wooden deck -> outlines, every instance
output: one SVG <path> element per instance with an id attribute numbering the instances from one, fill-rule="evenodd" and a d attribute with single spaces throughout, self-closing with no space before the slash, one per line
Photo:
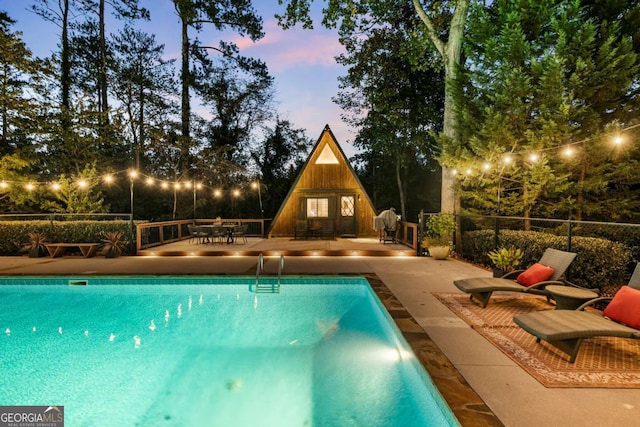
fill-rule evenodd
<path id="1" fill-rule="evenodd" d="M 139 250 L 137 255 L 144 256 L 256 256 L 261 253 L 266 256 L 275 256 L 279 255 L 292 256 L 416 256 L 416 250 L 400 244 L 382 243 L 376 238 L 338 238 L 334 240 L 323 240 L 319 239 L 301 240 L 286 238 L 280 238 L 262 239 L 249 237 L 245 243 L 222 244 L 218 243 L 210 244 L 199 244 L 194 240 L 190 241 L 186 239 L 181 241 Z"/>

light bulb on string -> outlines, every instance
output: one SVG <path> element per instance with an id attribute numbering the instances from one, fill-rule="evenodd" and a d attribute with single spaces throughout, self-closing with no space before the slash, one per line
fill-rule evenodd
<path id="1" fill-rule="evenodd" d="M 620 135 L 616 135 L 613 139 L 613 141 L 614 145 L 619 146 L 623 144 L 624 140 L 622 136 Z"/>
<path id="2" fill-rule="evenodd" d="M 566 147 L 563 151 L 563 155 L 566 157 L 572 157 L 574 153 L 574 151 L 572 147 Z"/>

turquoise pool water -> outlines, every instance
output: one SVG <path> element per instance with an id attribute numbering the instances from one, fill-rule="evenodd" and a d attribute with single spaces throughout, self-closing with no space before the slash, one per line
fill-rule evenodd
<path id="1" fill-rule="evenodd" d="M 0 278 L 0 405 L 64 405 L 66 426 L 278 426 L 368 426 L 446 426 L 459 425 L 424 370 L 363 277 L 284 277 L 280 293 L 257 293 L 250 291 L 251 277 L 24 277 Z M 70 281 L 87 282 L 86 286 L 69 285 Z"/>

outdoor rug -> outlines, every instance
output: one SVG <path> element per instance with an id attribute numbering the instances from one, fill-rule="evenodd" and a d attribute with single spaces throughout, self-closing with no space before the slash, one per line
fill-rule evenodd
<path id="1" fill-rule="evenodd" d="M 541 296 L 518 294 L 493 295 L 487 308 L 482 308 L 475 302 L 470 300 L 468 294 L 458 293 L 434 293 L 434 296 L 458 316 L 546 387 L 583 388 L 640 388 L 640 340 L 626 339 L 610 337 L 597 337 L 584 340 L 574 363 L 569 363 L 567 355 L 544 341 L 536 343 L 535 337 L 523 330 L 512 321 L 513 316 L 529 312 L 552 309 L 554 307 Z"/>

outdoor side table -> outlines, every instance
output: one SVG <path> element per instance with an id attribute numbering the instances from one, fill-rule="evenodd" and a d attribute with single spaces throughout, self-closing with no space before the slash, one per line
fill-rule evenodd
<path id="1" fill-rule="evenodd" d="M 544 288 L 556 302 L 556 310 L 574 310 L 584 303 L 599 296 L 596 292 L 585 289 L 576 288 L 571 286 L 555 285 L 550 285 Z"/>

